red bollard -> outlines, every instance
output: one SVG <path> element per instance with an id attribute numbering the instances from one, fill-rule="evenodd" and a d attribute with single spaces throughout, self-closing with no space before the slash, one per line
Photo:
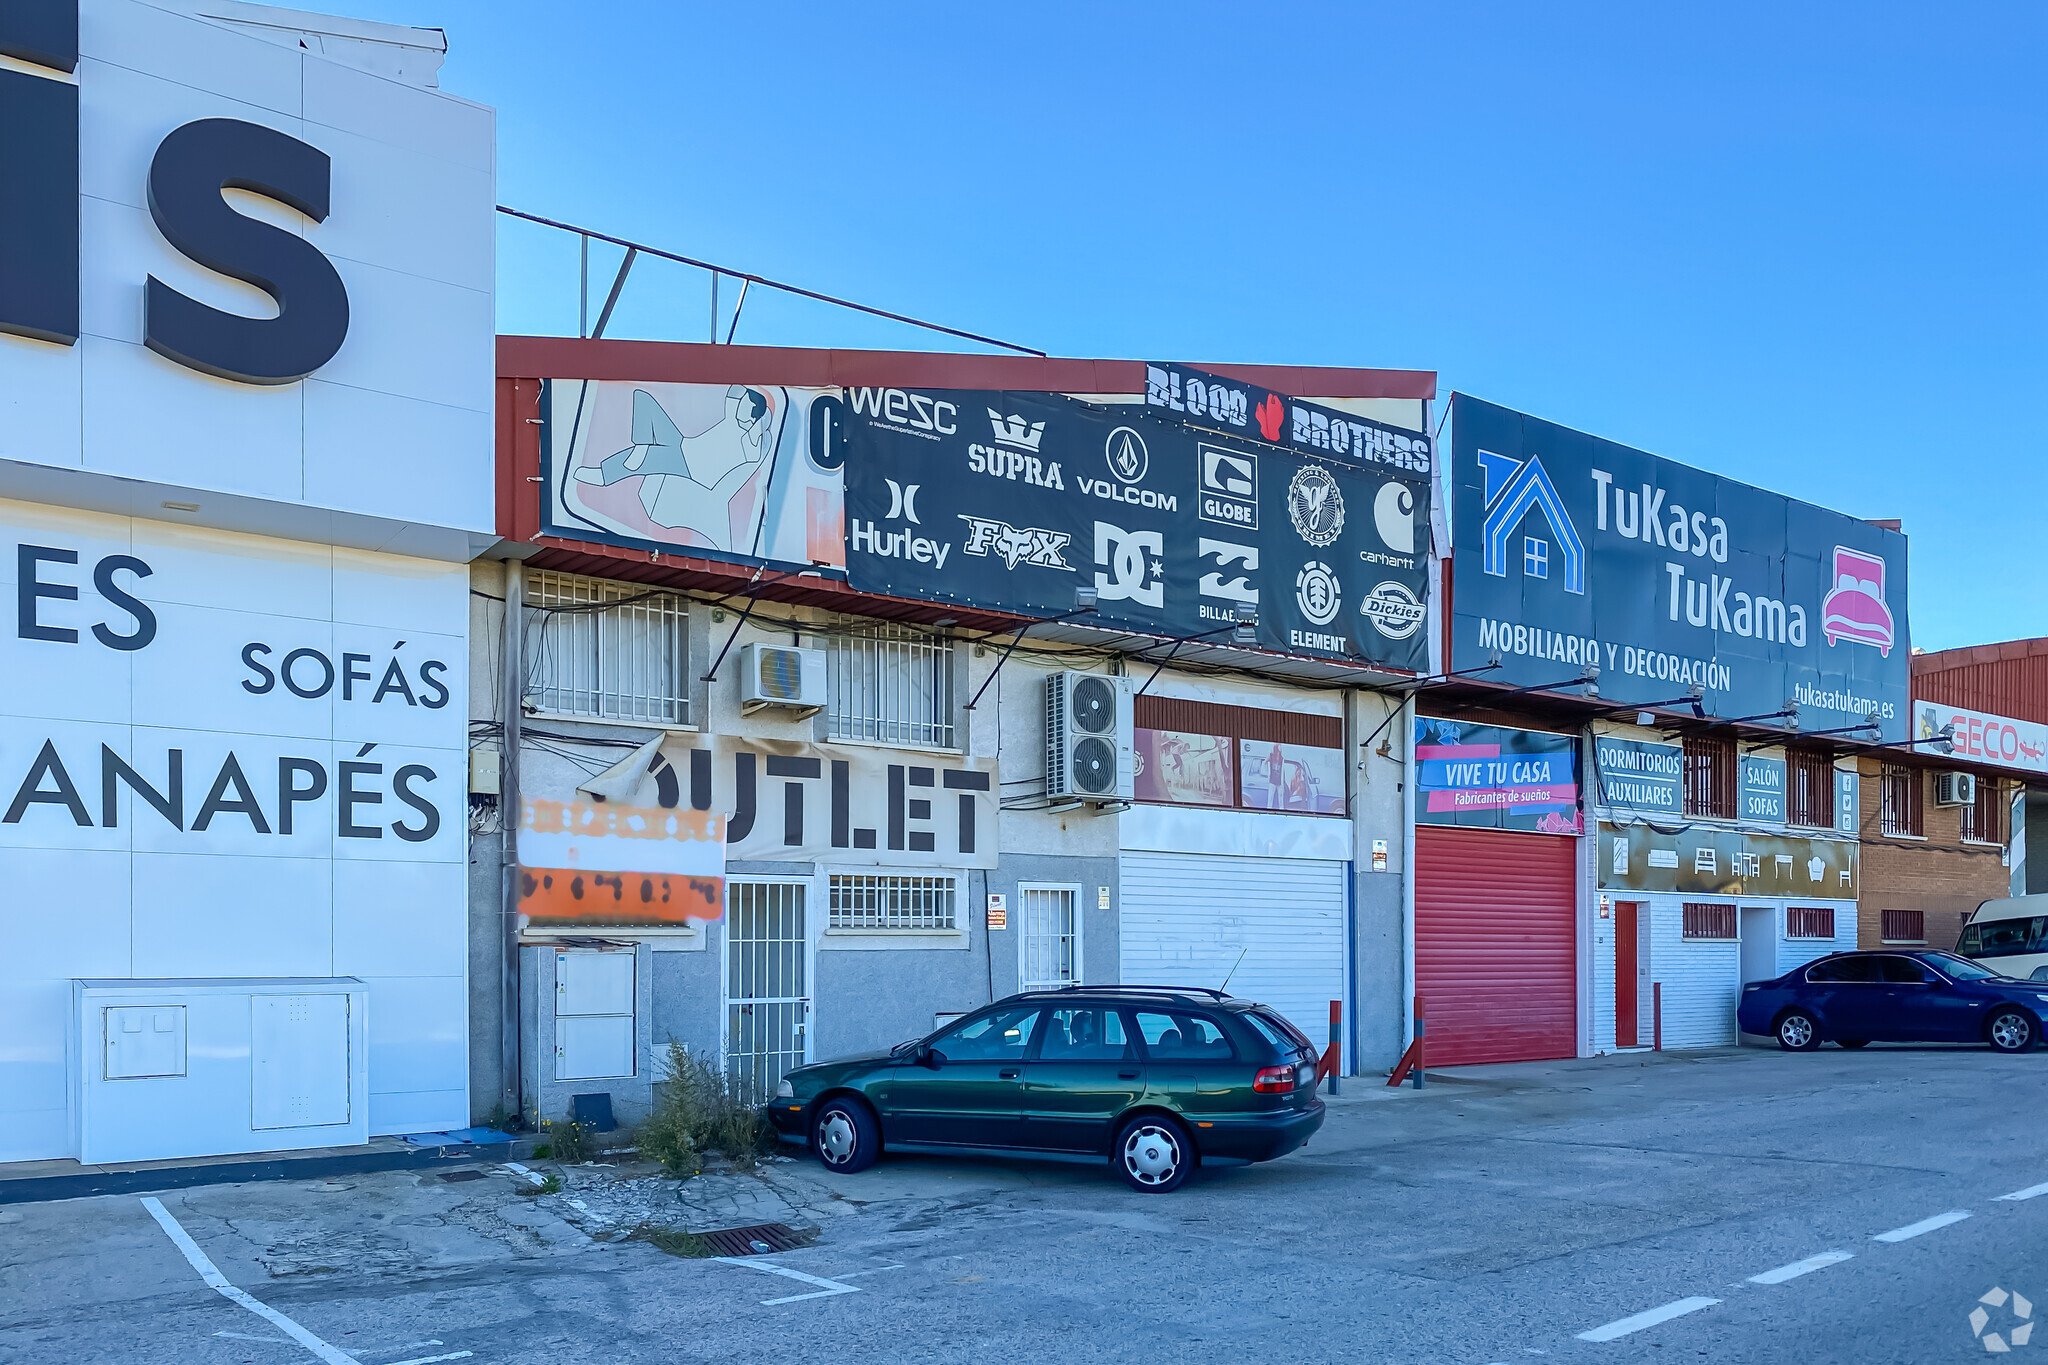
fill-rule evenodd
<path id="1" fill-rule="evenodd" d="M 1339 1076 L 1341 1069 L 1342 1000 L 1331 1000 L 1329 1004 L 1329 1021 L 1328 1042 L 1323 1061 L 1322 1068 L 1328 1078 L 1328 1093 L 1334 1096 L 1340 1093 Z"/>
<path id="2" fill-rule="evenodd" d="M 1661 982 L 1653 982 L 1653 1051 L 1662 1052 L 1661 1003 Z"/>
<path id="3" fill-rule="evenodd" d="M 1390 1074 L 1386 1084 L 1391 1087 L 1399 1085 L 1404 1078 L 1411 1077 L 1415 1088 L 1422 1088 L 1424 1081 L 1424 1062 L 1426 1025 L 1423 996 L 1417 995 L 1415 999 L 1415 1026 L 1414 1039 Z"/>

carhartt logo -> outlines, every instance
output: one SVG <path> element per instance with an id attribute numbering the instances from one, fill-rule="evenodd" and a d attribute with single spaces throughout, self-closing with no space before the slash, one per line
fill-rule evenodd
<path id="1" fill-rule="evenodd" d="M 1045 426 L 1044 422 L 1029 423 L 1020 415 L 1005 415 L 994 409 L 988 409 L 995 442 L 1036 454 L 1039 449 Z"/>
<path id="2" fill-rule="evenodd" d="M 1989 1353 L 2005 1353 L 2015 1347 L 2029 1345 L 2033 1325 L 2031 1321 L 2032 1303 L 2023 1296 L 1995 1286 L 1980 1298 L 1967 1317 L 1974 1335 Z"/>

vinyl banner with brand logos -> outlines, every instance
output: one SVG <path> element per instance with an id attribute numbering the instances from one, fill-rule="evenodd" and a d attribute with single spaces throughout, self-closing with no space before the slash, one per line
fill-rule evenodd
<path id="1" fill-rule="evenodd" d="M 1426 671 L 1428 484 L 1408 474 L 1226 437 L 1151 415 L 1143 407 L 1103 407 L 1042 392 L 847 390 L 845 482 L 848 580 L 858 590 L 1047 617 L 1073 610 L 1077 586 L 1097 590 L 1094 624 L 1170 637 L 1227 639 L 1239 605 L 1256 609 L 1259 644 L 1289 654 Z"/>
<path id="2" fill-rule="evenodd" d="M 1332 408 L 1283 395 L 1252 384 L 1176 364 L 1147 364 L 1145 401 L 1158 415 L 1173 417 L 1192 425 L 1350 462 L 1393 477 L 1428 482 L 1432 471 L 1430 438 Z"/>
<path id="3" fill-rule="evenodd" d="M 1699 686 L 1707 716 L 1766 717 L 1796 704 L 1801 729 L 1839 730 L 1876 717 L 1888 742 L 1907 738 L 1909 659 L 1905 538 L 1897 532 L 1458 394 L 1452 398 L 1455 589 L 1450 668 L 1465 671 L 1502 659 L 1489 681 L 1524 686 L 1574 683 L 1587 665 L 1597 666 L 1601 698 L 1623 704 L 1671 703 Z M 1844 500 L 1868 501 L 1852 463 L 1842 465 Z"/>

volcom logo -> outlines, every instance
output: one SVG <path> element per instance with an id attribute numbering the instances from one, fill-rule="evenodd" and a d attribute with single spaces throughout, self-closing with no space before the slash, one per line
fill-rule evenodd
<path id="1" fill-rule="evenodd" d="M 1319 548 L 1332 544 L 1344 528 L 1345 512 L 1342 496 L 1335 479 L 1319 465 L 1305 463 L 1292 477 L 1285 501 L 1294 527 L 1308 545 Z"/>
<path id="2" fill-rule="evenodd" d="M 915 509 L 915 500 L 921 488 L 919 484 L 900 485 L 896 480 L 884 478 L 890 492 L 891 503 L 885 519 L 893 520 L 901 518 L 913 524 L 921 524 Z"/>
<path id="3" fill-rule="evenodd" d="M 1014 570 L 1021 561 L 1034 566 L 1072 572 L 1072 567 L 1063 558 L 1061 552 L 1072 540 L 1068 533 L 1041 528 L 1018 528 L 1001 521 L 957 513 L 970 529 L 962 548 L 968 554 L 978 556 L 994 555 L 1003 559 L 1009 569 Z"/>
<path id="4" fill-rule="evenodd" d="M 1149 454 L 1146 444 L 1138 432 L 1127 426 L 1120 426 L 1111 433 L 1105 442 L 1105 455 L 1110 471 L 1125 484 L 1136 484 L 1144 478 L 1149 466 Z"/>
<path id="5" fill-rule="evenodd" d="M 1095 581 L 1099 600 L 1128 600 L 1156 610 L 1163 606 L 1163 534 L 1155 531 L 1127 532 L 1111 524 L 1097 521 L 1095 527 L 1095 562 L 1109 571 L 1096 571 Z"/>
<path id="6" fill-rule="evenodd" d="M 999 444 L 1010 446 L 1035 454 L 1039 449 L 1045 426 L 1044 422 L 1029 423 L 1020 415 L 1005 415 L 992 408 L 987 410 L 991 422 L 994 439 Z"/>
<path id="7" fill-rule="evenodd" d="M 1341 586 L 1330 566 L 1320 561 L 1311 560 L 1305 563 L 1297 577 L 1297 604 L 1303 616 L 1314 626 L 1328 625 L 1337 615 L 1341 606 Z"/>
<path id="8" fill-rule="evenodd" d="M 1201 558 L 1215 561 L 1217 570 L 1201 574 L 1198 587 L 1201 595 L 1253 606 L 1258 603 L 1258 590 L 1250 584 L 1246 574 L 1259 568 L 1259 552 L 1257 547 L 1203 537 L 1198 539 L 1198 551 Z M 1222 572 L 1234 565 L 1240 566 L 1241 571 L 1226 579 Z"/>

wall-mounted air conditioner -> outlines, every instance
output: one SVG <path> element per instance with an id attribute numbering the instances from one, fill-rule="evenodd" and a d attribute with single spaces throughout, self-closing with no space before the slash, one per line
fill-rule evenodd
<path id="1" fill-rule="evenodd" d="M 1129 678 L 1067 671 L 1048 674 L 1046 694 L 1046 795 L 1056 800 L 1096 803 L 1129 802 L 1134 796 L 1134 692 Z"/>
<path id="2" fill-rule="evenodd" d="M 815 712 L 826 705 L 826 670 L 823 650 L 776 645 L 748 644 L 741 649 L 741 690 L 743 714 L 767 707 L 780 707 L 804 714 Z"/>
<path id="3" fill-rule="evenodd" d="M 1937 774 L 1935 784 L 1935 799 L 1937 806 L 1961 806 L 1974 804 L 1976 797 L 1976 778 L 1973 773 L 1950 771 Z"/>

